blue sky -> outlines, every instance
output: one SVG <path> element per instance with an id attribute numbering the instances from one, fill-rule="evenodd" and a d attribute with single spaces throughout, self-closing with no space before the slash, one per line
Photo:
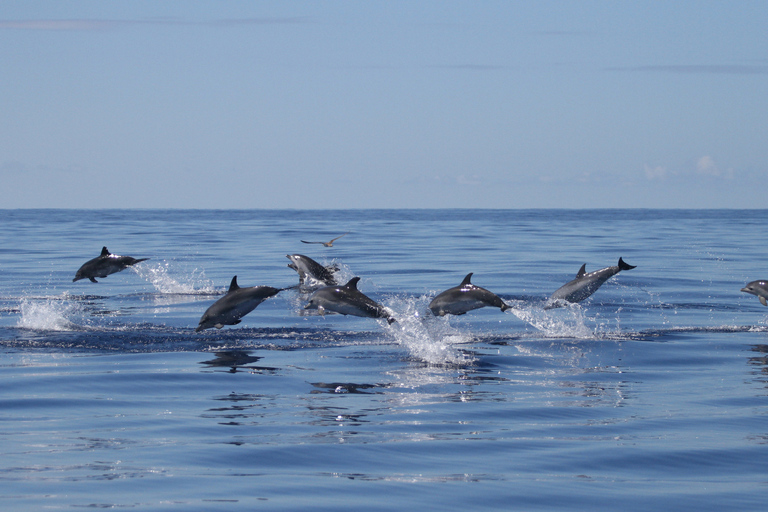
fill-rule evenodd
<path id="1" fill-rule="evenodd" d="M 462 1 L 196 2 L 4 1 L 0 7 L 0 175 L 5 186 L 0 208 L 554 208 L 629 207 L 658 208 L 768 208 L 768 2 Z"/>

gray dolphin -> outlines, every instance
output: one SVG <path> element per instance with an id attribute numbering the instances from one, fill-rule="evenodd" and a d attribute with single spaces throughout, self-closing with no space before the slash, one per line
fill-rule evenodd
<path id="1" fill-rule="evenodd" d="M 339 270 L 337 266 L 324 266 L 309 257 L 299 254 L 290 254 L 285 256 L 290 260 L 289 267 L 297 271 L 300 280 L 300 284 L 304 284 L 308 277 L 329 286 L 338 284 L 334 277 L 333 273 Z"/>
<path id="2" fill-rule="evenodd" d="M 507 304 L 502 301 L 497 295 L 483 288 L 473 285 L 470 281 L 473 273 L 469 273 L 459 285 L 444 291 L 437 295 L 430 303 L 429 308 L 435 316 L 443 316 L 447 314 L 458 315 L 464 314 L 472 310 L 488 306 L 495 307 L 499 307 L 501 311 L 505 311 L 510 308 Z"/>
<path id="3" fill-rule="evenodd" d="M 96 283 L 96 277 L 104 278 L 111 274 L 119 272 L 130 266 L 150 258 L 135 259 L 129 256 L 121 256 L 110 253 L 105 245 L 100 255 L 88 261 L 79 268 L 73 282 L 87 278 L 92 282 Z"/>
<path id="4" fill-rule="evenodd" d="M 749 283 L 743 288 L 740 290 L 743 292 L 749 293 L 754 295 L 758 297 L 760 301 L 764 306 L 768 306 L 766 299 L 768 298 L 768 281 L 764 280 L 757 280 Z"/>
<path id="5" fill-rule="evenodd" d="M 550 309 L 562 306 L 562 301 L 574 303 L 581 302 L 590 296 L 596 291 L 611 277 L 623 270 L 629 270 L 637 267 L 628 264 L 620 257 L 617 265 L 604 268 L 590 273 L 586 273 L 586 264 L 582 265 L 575 278 L 558 289 L 553 293 L 549 299 L 545 309 Z"/>
<path id="6" fill-rule="evenodd" d="M 207 309 L 200 319 L 196 332 L 213 327 L 220 329 L 225 325 L 235 325 L 240 323 L 242 318 L 253 310 L 265 300 L 284 290 L 267 286 L 258 286 L 242 288 L 237 284 L 237 276 L 233 276 L 228 292 Z"/>
<path id="7" fill-rule="evenodd" d="M 357 290 L 358 277 L 353 277 L 348 283 L 342 286 L 330 286 L 321 288 L 312 295 L 304 309 L 317 309 L 321 314 L 330 311 L 342 314 L 362 317 L 385 318 L 390 325 L 396 321 L 389 309 L 379 304 Z"/>

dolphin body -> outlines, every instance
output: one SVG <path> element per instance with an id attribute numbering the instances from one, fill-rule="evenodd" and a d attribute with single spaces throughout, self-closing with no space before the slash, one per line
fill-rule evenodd
<path id="1" fill-rule="evenodd" d="M 505 311 L 511 307 L 506 304 L 497 295 L 483 288 L 473 285 L 470 281 L 473 273 L 469 273 L 459 285 L 444 291 L 437 295 L 430 303 L 429 308 L 435 316 L 443 316 L 447 314 L 456 315 L 462 315 L 472 310 L 488 306 L 495 307 L 499 307 L 501 311 Z"/>
<path id="2" fill-rule="evenodd" d="M 207 309 L 200 319 L 199 324 L 195 330 L 197 332 L 213 327 L 220 329 L 225 325 L 235 325 L 240 323 L 242 318 L 256 308 L 260 303 L 284 290 L 267 286 L 258 286 L 242 288 L 237 284 L 237 276 L 233 276 L 228 292 Z"/>
<path id="3" fill-rule="evenodd" d="M 618 265 L 607 267 L 590 273 L 586 273 L 586 264 L 582 265 L 575 278 L 558 289 L 553 293 L 547 302 L 545 309 L 557 308 L 563 306 L 562 301 L 574 303 L 581 302 L 590 296 L 596 291 L 610 278 L 623 270 L 629 270 L 637 267 L 625 263 L 622 258 L 619 258 Z"/>
<path id="4" fill-rule="evenodd" d="M 100 255 L 88 261 L 79 268 L 73 282 L 86 278 L 97 284 L 96 277 L 104 278 L 111 274 L 119 272 L 130 266 L 150 258 L 135 259 L 129 256 L 121 256 L 110 253 L 105 245 Z"/>
<path id="5" fill-rule="evenodd" d="M 379 304 L 357 290 L 358 277 L 353 277 L 349 282 L 342 286 L 329 286 L 318 289 L 310 298 L 304 309 L 316 309 L 322 314 L 329 311 L 347 315 L 376 318 L 385 318 L 390 325 L 396 321 L 389 309 Z"/>
<path id="6" fill-rule="evenodd" d="M 768 297 L 768 280 L 757 280 L 749 283 L 743 288 L 740 290 L 743 292 L 749 293 L 754 295 L 758 297 L 760 301 L 764 306 L 768 306 L 768 302 L 766 300 Z"/>
<path id="7" fill-rule="evenodd" d="M 299 274 L 300 284 L 304 285 L 308 277 L 309 278 L 322 283 L 328 286 L 338 285 L 333 273 L 339 270 L 337 266 L 324 266 L 309 257 L 299 254 L 290 254 L 285 256 L 290 260 L 288 267 L 293 269 Z"/>

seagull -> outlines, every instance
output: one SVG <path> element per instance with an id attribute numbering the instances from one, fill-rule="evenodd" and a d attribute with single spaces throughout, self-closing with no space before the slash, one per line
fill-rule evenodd
<path id="1" fill-rule="evenodd" d="M 328 242 L 313 242 L 301 240 L 302 243 L 311 244 L 321 244 L 326 247 L 331 247 L 333 246 L 333 242 L 344 236 L 350 232 L 348 232 L 335 238 L 334 238 Z"/>

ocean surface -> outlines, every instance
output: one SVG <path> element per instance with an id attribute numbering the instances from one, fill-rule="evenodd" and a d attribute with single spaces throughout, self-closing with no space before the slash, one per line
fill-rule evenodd
<path id="1" fill-rule="evenodd" d="M 0 210 L 0 507 L 3 511 L 102 508 L 137 510 L 588 510 L 763 511 L 768 493 L 768 308 L 740 289 L 749 281 L 768 278 L 768 213 L 764 210 L 393 210 L 314 211 L 110 210 Z M 299 280 L 285 255 L 296 253 L 336 266 L 343 281 L 359 275 L 359 290 L 393 310 L 398 322 L 305 311 L 308 292 L 292 287 L 265 301 L 235 326 L 194 332 L 204 311 L 226 292 L 234 275 L 241 286 L 293 287 Z M 499 295 L 512 309 L 482 308 L 460 316 L 433 317 L 426 307 L 439 292 L 455 286 L 471 271 L 473 283 Z M 637 268 L 618 273 L 583 303 L 545 311 L 545 299 L 586 264 L 588 272 L 617 264 L 619 257 Z M 115 254 L 151 259 L 95 282 L 72 280 L 80 265 L 99 255 L 103 245 Z M 326 241 L 348 232 L 330 247 L 300 241 Z"/>

